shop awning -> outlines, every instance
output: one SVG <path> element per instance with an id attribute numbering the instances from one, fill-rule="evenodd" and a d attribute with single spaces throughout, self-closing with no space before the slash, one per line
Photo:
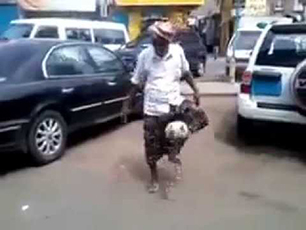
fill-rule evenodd
<path id="1" fill-rule="evenodd" d="M 163 6 L 174 5 L 193 6 L 199 6 L 204 4 L 205 2 L 205 0 L 116 0 L 116 5 L 121 6 Z"/>

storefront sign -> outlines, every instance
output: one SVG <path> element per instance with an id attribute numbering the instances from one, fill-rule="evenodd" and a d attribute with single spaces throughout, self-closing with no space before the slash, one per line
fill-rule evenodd
<path id="1" fill-rule="evenodd" d="M 245 6 L 246 10 L 246 14 L 248 15 L 257 16 L 262 16 L 266 15 L 267 11 L 267 1 L 265 0 L 246 0 Z"/>
<path id="2" fill-rule="evenodd" d="M 119 6 L 148 6 L 165 5 L 203 5 L 205 2 L 205 0 L 116 0 L 116 4 Z"/>
<path id="3" fill-rule="evenodd" d="M 81 0 L 18 0 L 19 5 L 25 10 L 34 11 L 71 11 L 90 12 L 94 12 L 96 9 L 96 0 L 85 0 L 87 1 Z"/>

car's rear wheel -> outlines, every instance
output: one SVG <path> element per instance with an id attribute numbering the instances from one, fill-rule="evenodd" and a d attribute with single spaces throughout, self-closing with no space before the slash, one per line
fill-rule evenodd
<path id="1" fill-rule="evenodd" d="M 60 114 L 54 111 L 45 111 L 36 117 L 31 124 L 29 131 L 28 140 L 28 145 L 29 151 L 34 161 L 38 165 L 44 165 L 50 163 L 59 158 L 64 154 L 66 144 L 67 134 L 67 128 L 66 123 Z"/>
<path id="2" fill-rule="evenodd" d="M 250 137 L 253 131 L 253 124 L 252 120 L 248 119 L 245 118 L 239 115 L 237 117 L 237 132 L 238 136 L 242 138 L 246 138 Z"/>

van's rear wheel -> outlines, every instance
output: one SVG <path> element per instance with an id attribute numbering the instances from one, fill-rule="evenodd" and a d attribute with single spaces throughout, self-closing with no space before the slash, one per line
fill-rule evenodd
<path id="1" fill-rule="evenodd" d="M 64 154 L 66 144 L 67 134 L 67 128 L 66 123 L 60 114 L 54 111 L 46 111 L 37 116 L 32 123 L 30 127 L 28 139 L 28 144 L 29 152 L 37 165 L 44 165 L 50 163 L 59 158 Z"/>

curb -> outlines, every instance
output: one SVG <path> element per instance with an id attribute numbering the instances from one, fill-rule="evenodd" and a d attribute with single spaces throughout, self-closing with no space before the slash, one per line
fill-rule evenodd
<path id="1" fill-rule="evenodd" d="M 216 97 L 224 97 L 226 96 L 235 97 L 239 94 L 237 93 L 200 93 L 200 96 L 203 97 L 215 96 Z M 181 95 L 186 96 L 193 96 L 193 93 L 188 93 L 184 94 L 184 93 Z"/>

